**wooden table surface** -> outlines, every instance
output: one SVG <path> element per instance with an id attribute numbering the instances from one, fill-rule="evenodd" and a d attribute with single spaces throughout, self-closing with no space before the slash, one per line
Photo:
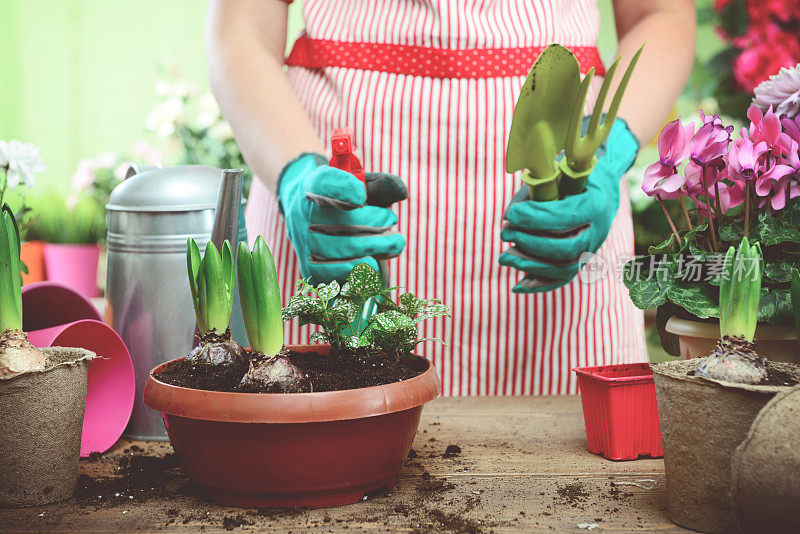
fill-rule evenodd
<path id="1" fill-rule="evenodd" d="M 424 409 L 412 452 L 392 492 L 371 496 L 359 504 L 319 510 L 273 510 L 239 509 L 215 505 L 199 496 L 176 463 L 168 443 L 122 441 L 100 459 L 82 460 L 78 496 L 64 503 L 32 509 L 0 509 L 0 530 L 123 531 L 179 530 L 184 531 L 314 531 L 517 532 L 555 531 L 590 532 L 685 532 L 666 518 L 663 461 L 648 459 L 616 463 L 588 453 L 579 397 L 507 397 L 503 398 L 451 398 L 435 400 Z M 460 454 L 445 455 L 448 445 L 458 445 Z"/>

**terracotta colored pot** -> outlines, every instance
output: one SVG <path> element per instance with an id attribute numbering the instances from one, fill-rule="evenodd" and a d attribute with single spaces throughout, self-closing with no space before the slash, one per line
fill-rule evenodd
<path id="1" fill-rule="evenodd" d="M 95 298 L 101 296 L 98 287 L 98 269 L 100 250 L 100 246 L 96 244 L 63 244 L 45 243 L 44 252 L 45 267 L 48 280 L 63 284 L 76 290 L 88 298 Z"/>
<path id="2" fill-rule="evenodd" d="M 246 507 L 326 507 L 358 502 L 366 492 L 393 486 L 413 442 L 423 405 L 440 394 L 440 381 L 432 363 L 420 357 L 427 370 L 416 378 L 381 386 L 341 391 L 289 394 L 228 393 L 198 390 L 168 385 L 153 377 L 172 361 L 154 368 L 144 388 L 144 404 L 161 412 L 172 444 L 190 478 L 215 501 L 228 505 Z M 322 351 L 320 346 L 289 346 L 294 351 Z"/>
<path id="3" fill-rule="evenodd" d="M 22 273 L 22 279 L 23 285 L 39 282 L 46 280 L 44 257 L 44 247 L 45 243 L 41 241 L 26 242 L 21 244 L 21 259 L 28 269 L 28 273 Z"/>
<path id="4" fill-rule="evenodd" d="M 720 337 L 718 321 L 710 322 L 695 321 L 672 317 L 667 322 L 665 327 L 666 331 L 679 336 L 681 359 L 687 359 L 708 356 L 715 347 Z M 758 325 L 755 335 L 756 349 L 758 354 L 765 356 L 771 361 L 789 363 L 800 363 L 800 348 L 794 326 L 786 325 Z"/>

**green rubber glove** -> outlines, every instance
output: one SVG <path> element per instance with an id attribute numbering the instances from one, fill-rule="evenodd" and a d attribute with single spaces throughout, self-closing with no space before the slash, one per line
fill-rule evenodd
<path id="1" fill-rule="evenodd" d="M 291 161 L 282 171 L 278 183 L 278 199 L 283 212 L 289 238 L 298 256 L 303 277 L 311 279 L 314 284 L 343 281 L 357 263 L 368 263 L 374 270 L 379 270 L 378 261 L 398 256 L 405 248 L 405 238 L 392 228 L 398 223 L 397 215 L 389 208 L 393 203 L 406 199 L 408 194 L 405 184 L 396 176 L 378 173 L 366 173 L 366 186 L 352 174 L 329 166 L 326 158 L 319 154 L 306 153 Z"/>
<path id="2" fill-rule="evenodd" d="M 584 192 L 558 200 L 541 202 L 529 200 L 529 190 L 525 185 L 512 199 L 506 214 L 501 239 L 513 245 L 499 257 L 500 264 L 523 271 L 526 276 L 512 289 L 516 293 L 532 293 L 547 292 L 569 283 L 577 274 L 581 266 L 584 253 L 597 251 L 606 239 L 619 204 L 619 183 L 622 176 L 634 163 L 639 147 L 639 142 L 622 119 L 616 119 L 606 141 L 596 152 L 598 160 L 587 181 Z"/>

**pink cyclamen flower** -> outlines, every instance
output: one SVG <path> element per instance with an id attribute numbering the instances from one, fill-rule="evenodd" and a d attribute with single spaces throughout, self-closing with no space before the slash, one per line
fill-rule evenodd
<path id="1" fill-rule="evenodd" d="M 774 149 L 781 136 L 782 130 L 780 119 L 773 111 L 771 105 L 765 115 L 762 113 L 761 109 L 752 104 L 748 109 L 747 116 L 751 122 L 750 126 L 746 129 L 746 136 L 755 144 L 762 142 L 766 143 L 770 149 Z M 745 133 L 743 129 L 743 138 Z"/>
<path id="2" fill-rule="evenodd" d="M 728 183 L 723 181 L 718 184 L 720 205 L 723 213 L 727 213 L 731 209 L 743 204 L 745 197 L 745 182 L 740 180 L 732 180 Z"/>
<path id="3" fill-rule="evenodd" d="M 721 162 L 722 157 L 727 154 L 733 128 L 733 126 L 725 127 L 721 123 L 716 123 L 713 119 L 705 123 L 693 136 L 690 143 L 690 157 L 692 162 L 702 166 Z"/>
<path id="4" fill-rule="evenodd" d="M 658 139 L 659 161 L 651 165 L 645 170 L 642 188 L 649 196 L 659 195 L 663 198 L 675 198 L 680 195 L 679 190 L 683 185 L 685 178 L 677 173 L 677 166 L 689 157 L 691 150 L 690 142 L 693 135 L 695 127 L 693 123 L 683 126 L 678 118 L 665 126 L 660 133 Z"/>
<path id="5" fill-rule="evenodd" d="M 782 117 L 781 120 L 781 124 L 783 127 L 784 133 L 790 138 L 800 144 L 800 116 L 799 114 L 796 118 Z"/>
<path id="6" fill-rule="evenodd" d="M 795 169 L 788 165 L 776 164 L 766 172 L 756 178 L 755 183 L 755 190 L 758 195 L 762 197 L 770 196 L 770 204 L 774 210 L 780 210 L 785 207 L 787 199 L 787 191 L 790 198 L 794 198 L 800 194 L 800 186 L 793 179 L 796 175 Z"/>
<path id="7" fill-rule="evenodd" d="M 747 138 L 743 138 L 735 140 L 731 143 L 727 159 L 729 167 L 729 174 L 732 179 L 749 180 L 754 178 L 760 166 L 759 158 L 770 149 L 766 142 L 760 142 L 754 145 L 753 141 Z"/>

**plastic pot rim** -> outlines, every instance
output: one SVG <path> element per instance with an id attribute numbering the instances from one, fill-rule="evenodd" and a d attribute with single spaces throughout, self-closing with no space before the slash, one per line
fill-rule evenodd
<path id="1" fill-rule="evenodd" d="M 573 367 L 572 370 L 580 377 L 605 383 L 610 386 L 613 385 L 628 385 L 632 384 L 653 382 L 653 373 L 649 363 L 641 362 L 637 363 L 631 363 L 584 367 Z M 635 367 L 642 366 L 643 374 L 620 377 L 611 377 L 602 375 L 599 370 L 627 367 Z"/>
<path id="2" fill-rule="evenodd" d="M 431 360 L 417 356 L 427 364 L 427 369 L 419 375 L 408 380 L 364 388 L 335 391 L 308 393 L 242 393 L 201 390 L 171 385 L 158 380 L 155 375 L 169 365 L 185 358 L 179 358 L 163 363 L 152 370 L 145 385 L 143 398 L 146 405 L 165 414 L 199 420 L 238 423 L 315 423 L 367 418 L 408 410 L 425 404 L 438 396 L 441 389 L 440 380 Z M 327 347 L 320 345 L 286 345 L 287 350 L 326 352 Z"/>

